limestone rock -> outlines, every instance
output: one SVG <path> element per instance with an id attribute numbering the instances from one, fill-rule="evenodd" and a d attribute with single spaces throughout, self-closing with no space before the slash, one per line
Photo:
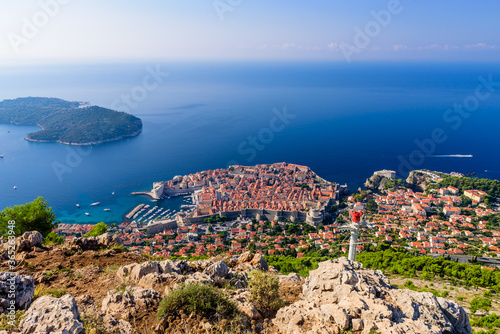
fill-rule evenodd
<path id="1" fill-rule="evenodd" d="M 138 282 L 138 286 L 146 288 L 150 288 L 155 289 L 160 286 L 165 285 L 171 287 L 176 284 L 184 282 L 187 278 L 186 276 L 175 274 L 177 273 L 167 274 L 163 274 L 151 273 L 142 277 Z"/>
<path id="2" fill-rule="evenodd" d="M 266 261 L 262 255 L 258 253 L 256 253 L 250 262 L 251 265 L 257 269 L 265 271 L 269 271 L 269 267 Z"/>
<path id="3" fill-rule="evenodd" d="M 239 272 L 247 272 L 257 269 L 254 267 L 249 263 L 241 263 L 235 267 L 235 270 Z"/>
<path id="4" fill-rule="evenodd" d="M 130 323 L 122 319 L 117 319 L 109 314 L 102 314 L 96 305 L 94 299 L 89 295 L 81 295 L 75 298 L 82 318 L 86 316 L 94 319 L 98 319 L 98 323 L 101 320 L 104 327 L 109 333 L 124 334 L 129 334 L 136 333 Z"/>
<path id="5" fill-rule="evenodd" d="M 261 317 L 261 315 L 256 308 L 249 300 L 249 294 L 248 290 L 240 290 L 236 293 L 237 294 L 231 297 L 231 298 L 236 304 L 238 308 L 243 315 L 247 317 L 251 320 L 259 320 Z"/>
<path id="6" fill-rule="evenodd" d="M 26 312 L 24 317 L 19 326 L 20 333 L 25 334 L 46 334 L 53 333 L 76 334 L 84 334 L 85 330 L 81 321 L 76 301 L 71 295 L 66 295 L 60 298 L 54 298 L 50 296 L 43 296 L 37 299 Z"/>
<path id="7" fill-rule="evenodd" d="M 17 252 L 31 251 L 36 247 L 42 246 L 44 239 L 41 233 L 37 231 L 28 231 L 30 232 L 25 232 L 23 235 L 16 238 L 16 248 Z"/>
<path id="8" fill-rule="evenodd" d="M 184 260 L 182 261 L 177 261 L 176 263 L 176 267 L 179 269 L 180 273 L 180 274 L 184 275 L 188 274 L 193 273 L 196 271 L 196 266 L 192 266 L 188 261 L 184 261 Z"/>
<path id="9" fill-rule="evenodd" d="M 118 246 L 123 245 L 123 242 L 119 236 L 115 234 L 111 233 L 108 232 L 96 237 L 98 243 L 104 248 L 109 248 L 113 246 L 118 245 Z"/>
<path id="10" fill-rule="evenodd" d="M 258 253 L 254 254 L 250 252 L 245 252 L 240 255 L 236 263 L 236 271 L 248 271 L 257 269 L 265 271 L 269 271 L 269 267 L 266 261 L 262 255 Z"/>
<path id="11" fill-rule="evenodd" d="M 208 259 L 204 260 L 199 260 L 190 262 L 189 265 L 194 271 L 204 271 L 214 263 L 214 262 L 211 261 L 211 259 Z"/>
<path id="12" fill-rule="evenodd" d="M 294 273 L 290 273 L 287 275 L 280 275 L 279 278 L 280 283 L 285 282 L 299 282 L 303 280 L 298 274 Z"/>
<path id="13" fill-rule="evenodd" d="M 247 263 L 251 261 L 253 257 L 253 255 L 252 253 L 248 251 L 249 252 L 242 253 L 239 257 L 236 264 L 237 265 L 244 263 Z"/>
<path id="14" fill-rule="evenodd" d="M 74 250 L 75 249 L 82 251 L 87 251 L 91 250 L 93 251 L 97 251 L 100 249 L 98 240 L 94 237 L 85 238 L 83 237 L 78 237 L 73 239 L 66 245 L 66 246 Z"/>
<path id="15" fill-rule="evenodd" d="M 129 320 L 133 317 L 140 317 L 154 311 L 154 310 L 158 305 L 161 299 L 160 293 L 152 289 L 147 289 L 140 287 L 129 287 L 124 288 L 124 291 L 110 290 L 102 303 L 102 311 L 106 314 L 111 315 L 117 319 Z"/>
<path id="16" fill-rule="evenodd" d="M 454 302 L 440 298 L 436 298 L 432 293 L 422 293 L 409 290 L 401 290 L 393 288 L 387 278 L 379 271 L 365 270 L 360 263 L 348 261 L 345 257 L 335 260 L 331 260 L 320 263 L 318 269 L 311 271 L 309 277 L 303 285 L 303 295 L 301 299 L 293 304 L 279 310 L 273 322 L 282 333 L 338 333 L 344 330 L 351 329 L 366 334 L 373 330 L 383 333 L 468 334 L 472 332 L 468 317 L 463 308 Z"/>
<path id="17" fill-rule="evenodd" d="M 137 263 L 133 263 L 133 264 L 126 265 L 121 267 L 116 271 L 116 275 L 117 279 L 121 282 L 125 282 L 128 278 L 132 269 L 133 268 L 137 265 L 139 265 Z"/>
<path id="18" fill-rule="evenodd" d="M 132 281 L 137 282 L 144 276 L 151 273 L 159 274 L 160 272 L 159 265 L 158 267 L 158 262 L 154 261 L 155 262 L 146 262 L 139 264 L 136 265 L 131 269 L 129 277 Z"/>
<path id="19" fill-rule="evenodd" d="M 195 272 L 194 274 L 189 275 L 189 277 L 185 280 L 185 284 L 207 284 L 214 285 L 214 283 L 215 283 L 213 279 L 203 273 L 199 272 Z"/>
<path id="20" fill-rule="evenodd" d="M 111 315 L 110 314 L 106 314 L 103 318 L 103 323 L 106 328 L 110 333 L 123 334 L 131 334 L 136 333 L 136 332 L 132 326 L 128 321 L 121 319 L 117 319 Z"/>
<path id="21" fill-rule="evenodd" d="M 411 171 L 407 179 L 406 180 L 407 183 L 423 191 L 425 191 L 427 188 L 432 182 L 432 178 L 428 175 L 422 172 L 417 170 L 418 171 Z M 439 179 L 437 180 L 433 180 L 438 182 L 441 180 Z"/>
<path id="22" fill-rule="evenodd" d="M 229 272 L 229 268 L 228 267 L 224 261 L 221 261 L 214 263 L 206 268 L 203 273 L 213 279 L 223 279 L 227 276 Z"/>
<path id="23" fill-rule="evenodd" d="M 177 267 L 177 265 L 174 261 L 168 260 L 164 261 L 161 261 L 158 263 L 160 271 L 160 272 L 165 274 L 174 273 L 181 274 L 181 270 Z"/>
<path id="24" fill-rule="evenodd" d="M 7 309 L 10 305 L 11 299 L 9 298 L 9 294 L 15 294 L 15 305 L 16 309 L 26 310 L 31 304 L 35 289 L 34 284 L 34 278 L 30 276 L 25 276 L 15 273 L 0 272 L 0 313 L 7 313 Z"/>
<path id="25" fill-rule="evenodd" d="M 96 237 L 79 237 L 75 238 L 68 243 L 66 247 L 74 250 L 89 251 L 98 251 L 104 249 L 109 248 L 115 245 L 123 245 L 123 242 L 120 237 L 114 234 L 109 233 L 105 233 L 101 235 Z"/>

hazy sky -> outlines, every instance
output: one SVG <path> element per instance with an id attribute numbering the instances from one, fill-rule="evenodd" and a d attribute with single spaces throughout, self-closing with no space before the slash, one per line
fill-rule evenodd
<path id="1" fill-rule="evenodd" d="M 473 1 L 469 0 L 412 0 L 370 1 L 352 0 L 338 1 L 330 0 L 161 0 L 0 0 L 0 64 L 44 62 L 137 61 L 156 59 L 223 60 L 268 60 L 386 60 L 395 61 L 418 60 L 455 61 L 498 61 L 500 57 L 500 2 L 496 0 Z"/>

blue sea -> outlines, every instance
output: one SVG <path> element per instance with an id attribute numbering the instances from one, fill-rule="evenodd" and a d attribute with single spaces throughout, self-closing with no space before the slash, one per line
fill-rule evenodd
<path id="1" fill-rule="evenodd" d="M 140 136 L 122 141 L 82 148 L 57 144 L 33 143 L 24 140 L 25 135 L 38 129 L 33 127 L 0 124 L 0 183 L 0 208 L 25 203 L 43 195 L 60 220 L 67 223 L 121 222 L 124 214 L 140 203 L 156 204 L 147 198 L 130 196 L 131 192 L 151 189 L 153 181 L 168 180 L 175 176 L 209 169 L 224 168 L 231 164 L 251 165 L 284 161 L 309 166 L 324 179 L 345 184 L 355 191 L 375 170 L 394 169 L 404 178 L 411 167 L 449 172 L 476 173 L 478 177 L 500 178 L 500 85 L 480 86 L 478 99 L 475 92 L 483 81 L 500 81 L 500 64 L 394 63 L 326 63 L 240 62 L 226 63 L 97 64 L 76 66 L 55 66 L 0 67 L 0 100 L 28 96 L 56 97 L 74 101 L 87 101 L 103 107 L 115 107 L 138 116 L 143 120 L 144 128 Z M 160 206 L 178 210 L 184 199 L 178 198 L 158 202 Z M 101 202 L 100 206 L 90 207 L 92 202 Z M 458 158 L 452 155 L 473 155 Z"/>

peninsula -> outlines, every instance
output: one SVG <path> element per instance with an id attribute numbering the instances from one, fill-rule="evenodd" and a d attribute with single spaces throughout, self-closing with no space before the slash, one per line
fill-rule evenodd
<path id="1" fill-rule="evenodd" d="M 29 97 L 0 101 L 0 123 L 8 123 L 20 125 L 28 125 L 41 127 L 40 131 L 27 134 L 26 140 L 36 142 L 55 142 L 70 145 L 93 145 L 122 139 L 139 135 L 142 130 L 142 123 L 141 119 L 126 113 L 91 105 L 85 102 L 71 102 L 56 98 Z"/>
<path id="2" fill-rule="evenodd" d="M 324 180 L 314 173 L 309 167 L 284 162 L 251 166 L 232 166 L 227 169 L 219 169 L 201 172 L 184 176 L 177 176 L 171 181 L 154 183 L 154 189 L 145 193 L 132 193 L 148 195 L 156 199 L 171 196 L 193 194 L 194 204 L 190 212 L 182 212 L 177 215 L 177 221 L 184 225 L 201 223 L 206 219 L 216 215 L 230 219 L 234 219 L 239 216 L 259 219 L 279 220 L 288 219 L 292 221 L 304 221 L 311 225 L 316 226 L 323 221 L 326 209 L 329 205 L 337 204 L 340 194 L 347 191 L 347 187 Z"/>

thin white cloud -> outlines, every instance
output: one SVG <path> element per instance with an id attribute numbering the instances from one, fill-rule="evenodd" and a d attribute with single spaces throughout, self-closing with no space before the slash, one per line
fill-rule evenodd
<path id="1" fill-rule="evenodd" d="M 395 44 L 397 45 L 393 45 L 393 47 L 392 47 L 394 51 L 407 50 L 409 49 L 407 45 L 399 44 Z"/>
<path id="2" fill-rule="evenodd" d="M 467 49 L 500 49 L 500 46 L 492 45 L 485 43 L 480 42 L 472 45 L 465 45 L 464 47 Z"/>
<path id="3" fill-rule="evenodd" d="M 414 46 L 412 47 L 407 45 L 401 44 L 396 44 L 391 47 L 395 51 L 403 51 L 414 50 L 418 51 L 431 50 L 441 50 L 448 51 L 452 50 L 477 49 L 484 49 L 484 50 L 488 49 L 492 50 L 493 49 L 500 49 L 500 46 L 491 45 L 484 43 L 475 43 L 477 44 L 460 46 L 444 44 L 445 45 L 438 44 L 434 44 L 419 46 Z"/>
<path id="4" fill-rule="evenodd" d="M 326 46 L 330 49 L 337 50 L 338 48 L 339 47 L 337 43 L 334 43 L 332 42 L 330 43 Z"/>

